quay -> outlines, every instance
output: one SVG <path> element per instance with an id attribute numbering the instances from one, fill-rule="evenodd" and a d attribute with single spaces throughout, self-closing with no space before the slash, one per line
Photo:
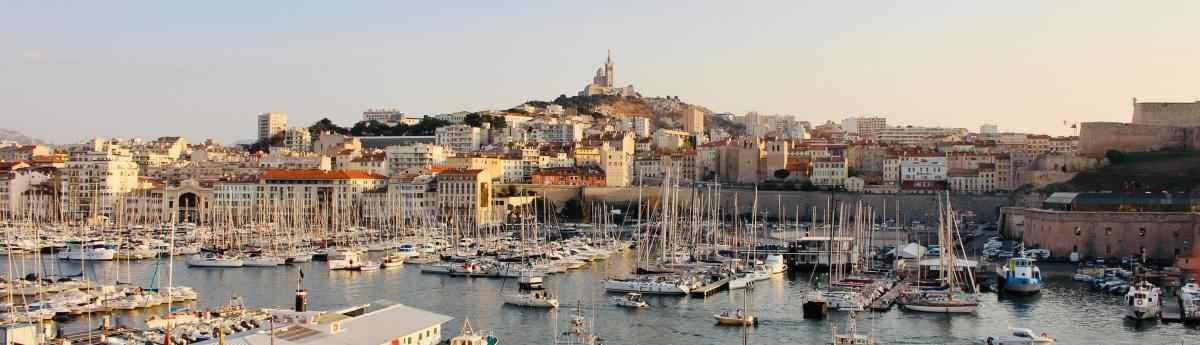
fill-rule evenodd
<path id="1" fill-rule="evenodd" d="M 690 293 L 692 297 L 707 297 L 714 293 L 716 293 L 724 290 L 728 287 L 728 283 L 733 278 L 727 277 L 718 280 L 710 283 L 693 290 Z"/>

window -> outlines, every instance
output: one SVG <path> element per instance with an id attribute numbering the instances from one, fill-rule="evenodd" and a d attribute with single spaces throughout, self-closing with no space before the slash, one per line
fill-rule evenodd
<path id="1" fill-rule="evenodd" d="M 1144 228 L 1139 228 L 1139 237 L 1145 237 L 1146 233 L 1146 229 Z"/>
<path id="2" fill-rule="evenodd" d="M 1106 227 L 1105 230 L 1105 235 L 1111 235 L 1112 233 L 1112 228 L 1110 227 Z"/>
<path id="3" fill-rule="evenodd" d="M 1080 236 L 1082 232 L 1080 227 L 1075 227 L 1074 230 L 1074 235 L 1076 236 Z"/>

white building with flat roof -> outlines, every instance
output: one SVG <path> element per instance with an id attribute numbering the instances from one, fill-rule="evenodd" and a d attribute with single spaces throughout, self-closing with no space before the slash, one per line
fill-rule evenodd
<path id="1" fill-rule="evenodd" d="M 486 137 L 483 129 L 463 124 L 458 124 L 439 127 L 435 130 L 436 143 L 452 150 L 455 152 L 470 152 L 477 151 L 485 143 Z"/>
<path id="2" fill-rule="evenodd" d="M 418 144 L 390 146 L 385 149 L 386 163 L 388 167 L 388 171 L 397 172 L 416 167 L 428 167 L 444 163 L 447 157 L 446 149 L 442 146 L 419 143 Z"/>
<path id="3" fill-rule="evenodd" d="M 241 338 L 225 339 L 225 344 L 238 345 L 361 345 L 365 344 L 435 345 L 443 341 L 442 325 L 452 319 L 451 317 L 403 305 L 397 304 L 357 316 L 328 312 L 298 312 L 287 310 L 276 310 L 270 311 L 275 318 L 285 320 L 276 324 L 273 331 L 262 331 Z"/>

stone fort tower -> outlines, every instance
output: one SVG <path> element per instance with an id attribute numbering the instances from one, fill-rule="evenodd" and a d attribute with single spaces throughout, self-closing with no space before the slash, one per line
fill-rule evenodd
<path id="1" fill-rule="evenodd" d="M 1133 98 L 1133 114 L 1131 123 L 1138 124 L 1160 126 L 1183 127 L 1200 127 L 1200 101 L 1189 103 L 1145 102 L 1138 103 L 1137 98 Z"/>

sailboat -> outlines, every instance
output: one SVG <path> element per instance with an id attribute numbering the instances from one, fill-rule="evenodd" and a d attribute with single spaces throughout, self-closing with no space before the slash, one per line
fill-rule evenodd
<path id="1" fill-rule="evenodd" d="M 947 193 L 944 207 L 939 206 L 939 216 L 938 239 L 943 252 L 939 256 L 939 264 L 938 269 L 943 290 L 921 291 L 901 297 L 901 305 L 904 309 L 919 312 L 944 313 L 975 313 L 980 305 L 970 267 L 966 267 L 967 279 L 971 286 L 971 292 L 964 291 L 960 285 L 958 274 L 959 267 L 957 254 L 962 248 L 961 242 L 957 240 L 958 236 L 958 228 L 956 212 L 950 207 L 949 197 Z M 944 201 L 939 198 L 939 205 Z"/>

